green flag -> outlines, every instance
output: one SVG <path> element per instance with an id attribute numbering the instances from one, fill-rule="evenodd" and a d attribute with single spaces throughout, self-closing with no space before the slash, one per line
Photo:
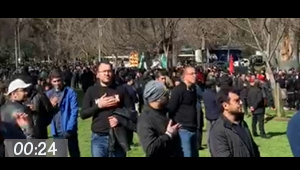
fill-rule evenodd
<path id="1" fill-rule="evenodd" d="M 164 53 L 162 54 L 161 55 L 160 60 L 162 68 L 167 69 L 167 57 Z"/>
<path id="2" fill-rule="evenodd" d="M 145 57 L 143 52 L 139 57 L 139 66 L 138 67 L 139 69 L 143 69 L 144 67 L 144 59 Z"/>

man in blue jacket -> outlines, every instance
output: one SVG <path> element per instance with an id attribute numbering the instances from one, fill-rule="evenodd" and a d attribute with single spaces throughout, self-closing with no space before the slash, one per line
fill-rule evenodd
<path id="1" fill-rule="evenodd" d="M 63 85 L 63 79 L 60 70 L 53 70 L 50 74 L 50 81 L 53 88 L 46 92 L 46 94 L 49 98 L 53 106 L 57 108 L 57 111 L 53 118 L 51 125 L 51 133 L 55 139 L 68 139 L 68 145 L 69 153 L 71 157 L 80 157 L 80 153 L 78 143 L 77 123 L 78 113 L 78 108 L 77 95 L 75 91 L 71 88 Z"/>

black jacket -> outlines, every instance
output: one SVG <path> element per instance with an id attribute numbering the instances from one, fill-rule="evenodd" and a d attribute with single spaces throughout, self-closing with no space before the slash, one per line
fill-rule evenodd
<path id="1" fill-rule="evenodd" d="M 232 123 L 226 118 L 222 115 L 213 125 L 210 131 L 209 140 L 210 152 L 212 157 L 260 157 L 260 153 L 259 152 L 258 147 L 254 141 L 249 130 L 246 122 L 245 121 L 241 121 L 240 125 L 236 125 Z M 238 132 L 234 126 L 241 126 L 244 131 L 243 132 L 245 133 L 242 133 Z"/>
<path id="2" fill-rule="evenodd" d="M 264 114 L 265 112 L 265 101 L 263 95 L 263 90 L 259 87 L 256 85 L 251 87 L 250 87 L 248 92 L 248 96 L 247 100 L 248 104 L 249 107 L 253 107 L 254 109 L 254 110 L 253 114 Z"/>
<path id="3" fill-rule="evenodd" d="M 186 84 L 184 83 L 180 83 L 180 85 L 176 86 L 172 91 L 170 100 L 168 104 L 169 117 L 182 125 L 183 129 L 184 128 L 192 131 L 197 129 L 197 108 L 196 110 L 197 98 L 196 89 L 193 85 L 188 91 Z"/>
<path id="4" fill-rule="evenodd" d="M 145 108 L 140 116 L 138 120 L 137 129 L 139 140 L 144 151 L 147 157 L 182 157 L 183 155 L 182 148 L 181 148 L 179 136 L 176 136 L 171 139 L 167 134 L 165 134 L 166 130 L 169 120 L 166 115 L 166 111 L 160 110 L 155 110 L 148 107 L 150 106 L 145 106 Z"/>
<path id="5" fill-rule="evenodd" d="M 124 108 L 117 108 L 114 112 L 113 110 L 112 116 L 116 117 L 119 123 L 118 126 L 109 130 L 109 149 L 110 153 L 113 153 L 114 146 L 117 144 L 121 146 L 125 153 L 126 152 L 130 151 L 130 140 L 129 133 L 133 131 L 136 131 L 136 123 L 137 119 L 128 109 Z"/>
<path id="6" fill-rule="evenodd" d="M 218 119 L 220 115 L 220 105 L 217 101 L 217 93 L 215 92 L 211 89 L 207 89 L 203 94 L 203 99 L 205 110 L 206 119 L 210 121 L 214 121 Z"/>
<path id="7" fill-rule="evenodd" d="M 48 137 L 47 127 L 51 122 L 55 109 L 52 105 L 49 99 L 44 93 L 40 92 L 33 92 L 30 98 L 29 99 L 31 104 L 33 104 L 34 110 L 35 111 L 31 111 L 33 122 L 34 127 L 33 129 L 34 133 L 34 137 L 37 139 L 47 139 Z"/>
<path id="8" fill-rule="evenodd" d="M 89 88 L 85 94 L 83 99 L 82 110 L 80 114 L 80 115 L 82 119 L 86 119 L 92 117 L 93 117 L 92 122 L 92 132 L 99 134 L 109 134 L 110 125 L 109 124 L 108 117 L 112 115 L 112 114 L 116 108 L 124 108 L 131 109 L 132 105 L 129 96 L 126 92 L 122 87 L 117 88 L 116 86 L 112 85 L 108 87 L 102 87 L 99 82 L 94 85 L 90 87 Z M 120 102 L 117 106 L 109 108 L 101 109 L 100 110 L 95 101 L 98 99 L 106 93 L 108 97 L 109 96 L 115 95 L 119 95 L 120 101 Z"/>

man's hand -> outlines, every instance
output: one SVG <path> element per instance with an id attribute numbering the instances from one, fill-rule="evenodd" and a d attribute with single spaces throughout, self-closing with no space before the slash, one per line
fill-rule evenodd
<path id="1" fill-rule="evenodd" d="M 97 100 L 97 104 L 99 108 L 108 108 L 114 106 L 116 106 L 118 102 L 115 97 L 115 96 L 106 97 L 106 94 L 104 94 L 101 98 Z"/>
<path id="2" fill-rule="evenodd" d="M 109 123 L 111 128 L 113 128 L 117 126 L 118 125 L 118 121 L 114 116 L 110 116 L 109 118 L 108 116 Z"/>
<path id="3" fill-rule="evenodd" d="M 51 100 L 50 101 L 53 107 L 57 106 L 59 100 L 58 97 L 53 97 L 49 99 Z"/>
<path id="4" fill-rule="evenodd" d="M 31 111 L 35 111 L 34 105 L 32 104 L 28 104 L 27 106 Z"/>
<path id="5" fill-rule="evenodd" d="M 174 125 L 172 125 L 173 121 L 171 119 L 168 124 L 166 134 L 171 135 L 170 137 L 172 137 L 177 134 L 179 129 L 181 128 L 181 124 L 178 123 Z"/>
<path id="6" fill-rule="evenodd" d="M 29 120 L 28 115 L 22 112 L 15 112 L 17 113 L 13 113 L 13 118 L 14 116 L 17 125 L 22 128 L 23 127 L 25 127 L 29 125 Z"/>

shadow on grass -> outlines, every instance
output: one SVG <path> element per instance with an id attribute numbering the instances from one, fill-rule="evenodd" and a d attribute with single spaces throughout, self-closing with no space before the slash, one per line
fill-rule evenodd
<path id="1" fill-rule="evenodd" d="M 270 136 L 270 138 L 278 136 L 286 135 L 286 132 L 269 132 L 266 134 Z"/>
<path id="2" fill-rule="evenodd" d="M 267 123 L 276 117 L 277 116 L 269 116 L 265 118 L 265 123 Z"/>

